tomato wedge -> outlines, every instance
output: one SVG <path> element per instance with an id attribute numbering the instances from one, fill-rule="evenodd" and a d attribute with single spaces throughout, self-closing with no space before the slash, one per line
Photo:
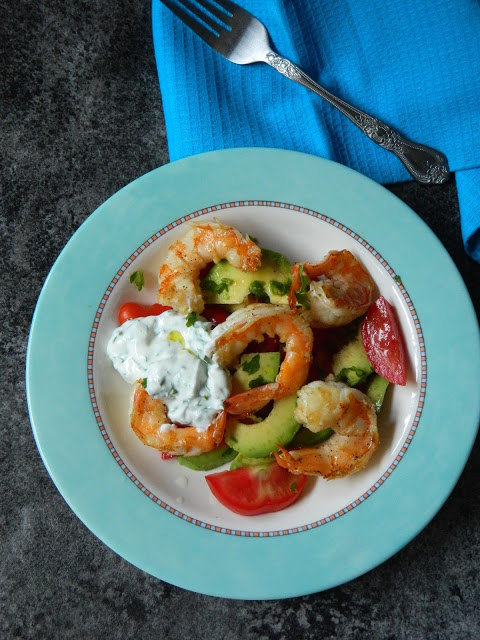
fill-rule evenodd
<path id="1" fill-rule="evenodd" d="M 257 469 L 253 467 L 244 467 L 229 471 L 224 471 L 207 475 L 206 480 L 211 491 L 220 503 L 235 513 L 248 516 L 281 510 L 293 504 L 299 497 L 305 485 L 307 479 L 305 475 L 295 475 L 273 463 L 267 469 Z"/>
<path id="2" fill-rule="evenodd" d="M 215 325 L 220 324 L 226 320 L 231 313 L 226 310 L 220 306 L 214 305 L 206 305 L 201 315 L 207 320 L 211 322 Z"/>
<path id="3" fill-rule="evenodd" d="M 406 385 L 407 359 L 405 345 L 402 333 L 393 308 L 384 297 L 380 297 L 371 305 L 361 326 L 362 342 L 368 357 L 372 364 L 375 372 L 393 384 Z"/>
<path id="4" fill-rule="evenodd" d="M 159 315 L 165 311 L 170 310 L 171 307 L 158 304 L 148 305 L 144 305 L 131 302 L 127 302 L 121 306 L 118 312 L 118 321 L 120 325 L 129 320 L 134 318 L 151 316 L 155 315 Z"/>

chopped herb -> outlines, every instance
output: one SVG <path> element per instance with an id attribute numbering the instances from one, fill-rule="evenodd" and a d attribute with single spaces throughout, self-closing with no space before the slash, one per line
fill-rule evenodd
<path id="1" fill-rule="evenodd" d="M 256 354 L 248 361 L 243 362 L 242 365 L 242 370 L 251 375 L 255 373 L 259 370 L 260 366 L 260 354 Z"/>
<path id="2" fill-rule="evenodd" d="M 297 483 L 295 480 L 290 486 L 290 490 L 295 493 L 297 493 L 298 489 L 297 487 Z"/>
<path id="3" fill-rule="evenodd" d="M 148 387 L 147 386 L 147 378 L 145 378 L 141 380 L 141 383 L 144 388 Z"/>
<path id="4" fill-rule="evenodd" d="M 291 280 L 289 280 L 282 282 L 275 280 L 270 280 L 270 288 L 272 293 L 280 296 L 288 294 L 291 286 Z"/>
<path id="5" fill-rule="evenodd" d="M 187 315 L 186 320 L 186 326 L 188 327 L 193 326 L 198 319 L 198 314 L 195 312 L 191 312 Z"/>
<path id="6" fill-rule="evenodd" d="M 269 297 L 265 290 L 265 282 L 256 280 L 250 284 L 249 288 L 249 292 L 258 300 L 264 300 L 269 302 Z"/>
<path id="7" fill-rule="evenodd" d="M 134 271 L 130 276 L 130 283 L 135 284 L 135 287 L 136 285 L 138 291 L 141 291 L 145 283 L 143 271 Z"/>
<path id="8" fill-rule="evenodd" d="M 172 395 L 174 395 L 178 393 L 178 390 L 174 387 L 172 386 L 170 393 Z"/>
<path id="9" fill-rule="evenodd" d="M 265 379 L 260 374 L 260 376 L 254 379 L 249 382 L 249 388 L 254 388 L 262 385 L 265 384 Z"/>
<path id="10" fill-rule="evenodd" d="M 258 239 L 256 237 L 252 236 L 248 236 L 254 243 L 258 244 Z"/>
<path id="11" fill-rule="evenodd" d="M 395 282 L 399 285 L 403 285 L 402 279 L 401 279 L 400 275 L 396 275 L 394 278 Z"/>
<path id="12" fill-rule="evenodd" d="M 299 291 L 295 292 L 296 299 L 300 306 L 302 306 L 308 310 L 311 308 L 310 301 L 308 297 L 308 292 L 310 281 L 309 277 L 304 274 L 304 266 L 300 264 L 300 287 Z"/>
<path id="13" fill-rule="evenodd" d="M 228 292 L 229 286 L 234 282 L 232 279 L 223 277 L 219 283 L 213 280 L 206 278 L 201 281 L 201 289 L 212 293 L 218 295 L 226 291 Z"/>

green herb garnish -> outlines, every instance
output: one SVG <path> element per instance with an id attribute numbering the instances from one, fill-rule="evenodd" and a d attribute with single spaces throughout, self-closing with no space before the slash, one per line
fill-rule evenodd
<path id="1" fill-rule="evenodd" d="M 297 483 L 295 480 L 290 486 L 290 491 L 297 493 L 298 490 Z"/>
<path id="2" fill-rule="evenodd" d="M 256 354 L 248 361 L 243 362 L 242 365 L 242 370 L 251 375 L 255 373 L 259 370 L 260 366 L 260 354 Z"/>
<path id="3" fill-rule="evenodd" d="M 282 296 L 288 294 L 291 286 L 291 280 L 289 280 L 282 282 L 275 280 L 270 280 L 270 286 L 271 292 L 276 295 Z"/>
<path id="4" fill-rule="evenodd" d="M 130 276 L 129 282 L 136 285 L 138 291 L 141 291 L 145 283 L 143 271 L 134 271 Z"/>
<path id="5" fill-rule="evenodd" d="M 216 282 L 208 278 L 206 278 L 201 281 L 201 289 L 212 293 L 218 295 L 224 292 L 224 291 L 228 291 L 229 287 L 234 281 L 229 278 L 222 278 L 220 282 Z"/>
<path id="6" fill-rule="evenodd" d="M 299 291 L 295 292 L 296 299 L 300 306 L 302 306 L 308 310 L 311 308 L 310 301 L 308 297 L 308 293 L 310 281 L 310 279 L 304 272 L 304 266 L 300 264 L 300 287 Z"/>
<path id="7" fill-rule="evenodd" d="M 254 388 L 262 385 L 265 384 L 265 379 L 260 374 L 260 376 L 254 379 L 249 382 L 249 388 Z"/>
<path id="8" fill-rule="evenodd" d="M 144 388 L 146 388 L 147 384 L 147 378 L 145 378 L 141 380 L 141 383 Z"/>
<path id="9" fill-rule="evenodd" d="M 198 319 L 198 314 L 195 312 L 191 312 L 187 315 L 186 320 L 186 326 L 188 327 L 193 326 Z"/>
<path id="10" fill-rule="evenodd" d="M 399 285 L 403 285 L 402 279 L 401 279 L 400 275 L 396 275 L 394 278 L 395 282 Z"/>
<path id="11" fill-rule="evenodd" d="M 264 300 L 269 303 L 269 297 L 265 290 L 265 282 L 256 280 L 250 284 L 249 288 L 249 292 L 258 300 Z"/>

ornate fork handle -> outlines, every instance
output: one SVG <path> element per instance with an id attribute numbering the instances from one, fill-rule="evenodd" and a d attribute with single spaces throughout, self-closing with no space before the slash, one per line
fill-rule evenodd
<path id="1" fill-rule="evenodd" d="M 428 184 L 440 184 L 445 182 L 449 176 L 448 162 L 443 153 L 424 145 L 410 141 L 376 118 L 356 108 L 335 96 L 315 82 L 293 63 L 287 59 L 280 56 L 272 51 L 266 53 L 265 62 L 284 75 L 317 94 L 339 110 L 347 117 L 366 135 L 374 142 L 383 148 L 392 152 L 399 158 L 409 172 L 417 181 Z"/>

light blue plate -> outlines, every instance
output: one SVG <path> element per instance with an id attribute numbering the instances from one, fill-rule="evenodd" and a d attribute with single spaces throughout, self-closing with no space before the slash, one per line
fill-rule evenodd
<path id="1" fill-rule="evenodd" d="M 139 568 L 170 583 L 205 594 L 244 599 L 284 598 L 320 591 L 355 578 L 389 558 L 423 529 L 448 497 L 465 465 L 477 431 L 480 412 L 480 356 L 478 326 L 467 290 L 447 252 L 425 224 L 401 201 L 367 178 L 340 165 L 303 154 L 269 149 L 238 149 L 203 154 L 161 167 L 128 185 L 94 212 L 74 235 L 54 265 L 39 298 L 32 325 L 27 358 L 28 403 L 35 438 L 44 463 L 63 497 L 86 526 L 112 549 Z M 89 339 L 98 304 L 126 257 L 167 223 L 204 207 L 242 200 L 279 201 L 321 212 L 360 234 L 398 270 L 408 287 L 423 329 L 428 363 L 427 395 L 417 432 L 395 473 L 369 498 L 343 516 L 325 525 L 294 534 L 264 537 L 226 535 L 194 525 L 160 507 L 140 491 L 119 468 L 104 441 L 92 411 L 87 380 L 87 360 Z"/>

